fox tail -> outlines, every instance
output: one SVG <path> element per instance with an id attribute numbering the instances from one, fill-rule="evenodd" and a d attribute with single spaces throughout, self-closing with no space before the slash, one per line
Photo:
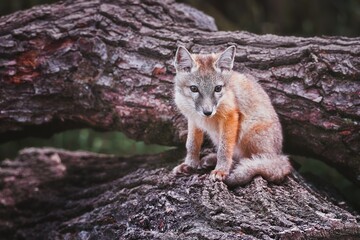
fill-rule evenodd
<path id="1" fill-rule="evenodd" d="M 269 154 L 260 154 L 254 156 L 250 158 L 241 159 L 239 163 L 234 168 L 224 182 L 229 186 L 244 185 L 251 181 L 256 175 L 260 175 L 268 181 L 277 183 L 282 181 L 292 170 L 292 167 L 287 156 L 283 155 Z"/>

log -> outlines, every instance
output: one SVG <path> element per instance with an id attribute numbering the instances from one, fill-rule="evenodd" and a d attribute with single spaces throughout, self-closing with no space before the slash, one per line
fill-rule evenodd
<path id="1" fill-rule="evenodd" d="M 132 138 L 169 145 L 182 145 L 186 136 L 186 123 L 172 102 L 173 55 L 178 44 L 182 44 L 194 52 L 218 51 L 230 43 L 237 46 L 235 69 L 255 76 L 269 93 L 284 126 L 286 152 L 317 157 L 335 166 L 355 182 L 359 183 L 359 75 L 360 38 L 330 37 L 300 38 L 269 35 L 260 36 L 244 32 L 222 32 L 217 30 L 213 20 L 197 10 L 170 0 L 119 1 L 79 0 L 41 6 L 0 18 L 0 140 L 5 141 L 23 136 L 47 136 L 65 129 L 88 127 L 103 130 L 121 130 Z M 66 238 L 93 239 L 202 239 L 337 238 L 356 239 L 360 233 L 359 218 L 342 200 L 316 188 L 295 173 L 281 185 L 269 184 L 259 177 L 244 188 L 229 189 L 222 183 L 209 181 L 207 175 L 197 175 L 175 179 L 168 171 L 184 153 L 172 152 L 160 155 L 125 158 L 80 152 L 72 152 L 50 149 L 26 149 L 14 160 L 5 160 L 0 166 L 0 239 L 62 239 Z"/>
<path id="2" fill-rule="evenodd" d="M 224 183 L 210 181 L 207 175 L 196 174 L 190 177 L 177 178 L 169 173 L 169 165 L 175 165 L 180 153 L 173 151 L 153 156 L 143 156 L 126 158 L 83 152 L 72 152 L 47 148 L 43 149 L 30 148 L 22 151 L 16 159 L 3 161 L 0 165 L 0 198 L 1 202 L 0 215 L 0 239 L 160 239 L 312 239 L 358 239 L 360 232 L 359 216 L 346 207 L 345 203 L 341 200 L 318 190 L 295 173 L 288 177 L 282 185 L 269 184 L 259 176 L 244 188 L 228 189 Z"/>
<path id="3" fill-rule="evenodd" d="M 360 83 L 360 38 L 332 37 L 320 37 L 308 38 L 267 35 L 261 36 L 245 32 L 225 32 L 217 30 L 212 18 L 186 5 L 177 3 L 172 0 L 120 1 L 79 0 L 62 2 L 37 7 L 0 18 L 0 140 L 4 141 L 25 136 L 47 136 L 66 129 L 88 127 L 103 130 L 117 130 L 125 132 L 129 137 L 151 143 L 170 145 L 182 145 L 186 136 L 185 120 L 174 107 L 172 96 L 174 70 L 172 60 L 177 46 L 182 44 L 194 52 L 216 52 L 230 44 L 237 45 L 235 70 L 254 75 L 270 95 L 283 125 L 285 137 L 285 149 L 287 153 L 316 157 L 335 167 L 356 183 L 360 185 Z"/>

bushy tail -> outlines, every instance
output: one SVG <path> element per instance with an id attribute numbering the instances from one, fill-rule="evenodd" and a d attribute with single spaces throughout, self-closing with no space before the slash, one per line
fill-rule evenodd
<path id="1" fill-rule="evenodd" d="M 260 154 L 254 156 L 251 158 L 240 159 L 240 162 L 234 168 L 229 175 L 225 180 L 225 183 L 230 186 L 243 185 L 251 181 L 256 175 L 260 175 L 268 181 L 273 182 L 280 182 L 293 170 L 287 156 L 283 155 L 265 154 Z"/>

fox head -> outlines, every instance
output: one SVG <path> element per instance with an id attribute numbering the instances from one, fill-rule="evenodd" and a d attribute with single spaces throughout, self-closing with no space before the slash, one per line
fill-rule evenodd
<path id="1" fill-rule="evenodd" d="M 211 117 L 215 115 L 224 95 L 229 91 L 228 86 L 228 82 L 232 71 L 236 49 L 235 46 L 228 47 L 224 52 L 216 54 L 190 54 L 186 48 L 180 46 L 177 50 L 175 57 L 174 65 L 176 70 L 175 85 L 175 102 L 183 113 L 194 113 L 194 111 L 204 117 Z"/>

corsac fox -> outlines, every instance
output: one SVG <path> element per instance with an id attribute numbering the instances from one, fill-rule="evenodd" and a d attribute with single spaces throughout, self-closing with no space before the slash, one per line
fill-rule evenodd
<path id="1" fill-rule="evenodd" d="M 191 54 L 181 45 L 177 50 L 174 63 L 176 71 L 175 81 L 175 102 L 180 111 L 188 119 L 188 134 L 186 144 L 187 154 L 183 163 L 175 167 L 173 171 L 176 174 L 188 174 L 199 168 L 215 167 L 209 176 L 214 180 L 224 181 L 227 185 L 242 185 L 251 181 L 254 176 L 259 175 L 272 182 L 279 182 L 291 172 L 292 168 L 287 156 L 282 154 L 282 129 L 277 115 L 268 96 L 260 85 L 252 78 L 232 70 L 236 50 L 235 46 L 231 46 L 219 54 Z M 200 160 L 200 152 L 204 133 L 207 133 L 217 148 L 217 153 L 209 155 Z"/>

